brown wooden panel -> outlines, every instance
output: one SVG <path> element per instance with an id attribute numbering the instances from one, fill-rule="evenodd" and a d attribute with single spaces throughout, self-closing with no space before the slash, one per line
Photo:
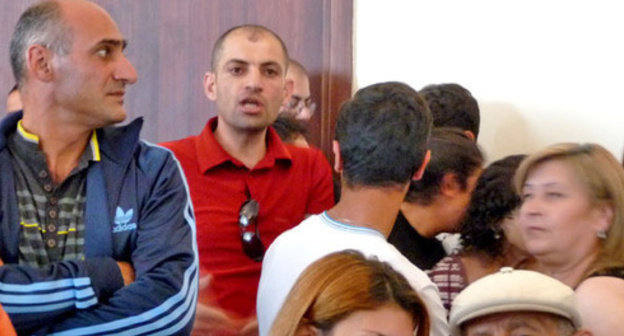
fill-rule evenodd
<path id="1" fill-rule="evenodd" d="M 335 116 L 341 103 L 350 96 L 352 72 L 352 37 L 353 3 L 349 0 L 317 0 L 303 1 L 281 0 L 165 0 L 136 1 L 96 0 L 109 11 L 130 43 L 126 53 L 139 72 L 139 80 L 130 90 L 126 101 L 130 117 L 145 116 L 143 137 L 154 142 L 175 139 L 198 133 L 203 127 L 208 118 L 215 115 L 215 105 L 205 97 L 201 83 L 204 74 L 209 68 L 210 54 L 214 40 L 223 32 L 233 26 L 245 23 L 263 24 L 278 33 L 284 40 L 292 57 L 300 61 L 310 72 L 313 98 L 319 103 L 319 110 L 310 122 L 310 142 L 323 150 L 326 154 L 330 153 Z M 7 55 L 0 58 L 0 93 L 5 94 L 14 83 L 8 60 L 8 43 L 19 14 L 34 0 L 0 0 L 0 55 Z"/>

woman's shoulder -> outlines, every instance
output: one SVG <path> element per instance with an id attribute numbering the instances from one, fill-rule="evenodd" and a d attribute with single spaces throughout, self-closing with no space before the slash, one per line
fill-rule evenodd
<path id="1" fill-rule="evenodd" d="M 616 300 L 619 295 L 624 304 L 624 278 L 622 277 L 607 275 L 594 275 L 587 278 L 580 283 L 575 290 L 577 296 L 582 297 L 580 296 L 590 295 L 590 297 L 597 295 L 605 295 L 605 297 L 612 297 Z"/>
<path id="2" fill-rule="evenodd" d="M 624 279 L 612 276 L 592 276 L 582 281 L 576 289 L 577 306 L 582 316 L 584 327 L 592 331 L 596 335 L 609 334 L 609 330 L 624 330 L 624 319 L 621 318 L 624 314 Z"/>

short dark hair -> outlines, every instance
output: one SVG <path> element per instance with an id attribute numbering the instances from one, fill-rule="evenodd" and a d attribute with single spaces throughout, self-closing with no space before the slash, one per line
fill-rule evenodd
<path id="1" fill-rule="evenodd" d="M 336 139 L 339 143 L 343 167 L 343 179 L 348 186 L 391 186 L 402 185 L 408 182 L 423 161 L 427 150 L 426 146 L 431 126 L 431 116 L 426 104 L 416 91 L 405 84 L 397 82 L 387 82 L 368 86 L 357 91 L 353 98 L 345 103 L 340 109 L 335 130 Z"/>
<path id="2" fill-rule="evenodd" d="M 45 1 L 36 4 L 28 8 L 20 17 L 16 25 L 10 44 L 10 57 L 12 70 L 17 84 L 20 88 L 22 86 L 25 78 L 25 52 L 30 45 L 39 44 L 49 48 L 57 54 L 62 55 L 69 53 L 73 39 L 73 35 L 69 26 L 67 26 L 63 19 L 61 7 L 56 1 Z"/>
<path id="3" fill-rule="evenodd" d="M 469 91 L 460 85 L 455 83 L 446 83 L 444 84 L 434 84 L 426 86 L 419 91 L 429 106 L 432 114 L 434 127 L 455 127 L 473 132 L 476 140 L 479 134 L 480 118 L 480 113 L 478 103 Z"/>
<path id="4" fill-rule="evenodd" d="M 211 71 L 216 71 L 217 66 L 222 54 L 223 49 L 223 45 L 229 35 L 236 31 L 241 30 L 245 30 L 252 34 L 268 34 L 272 36 L 277 39 L 281 47 L 284 54 L 285 67 L 284 72 L 284 76 L 287 70 L 289 62 L 289 57 L 287 49 L 285 44 L 281 38 L 274 32 L 268 28 L 260 25 L 250 24 L 246 24 L 233 27 L 229 29 L 220 36 L 215 42 L 213 46 L 211 58 Z"/>
<path id="5" fill-rule="evenodd" d="M 298 135 L 304 136 L 308 133 L 305 124 L 299 120 L 291 116 L 283 114 L 279 114 L 277 118 L 272 125 L 272 126 L 279 136 L 282 141 L 287 143 L 291 143 L 296 140 Z"/>
<path id="6" fill-rule="evenodd" d="M 431 159 L 421 179 L 417 181 L 412 181 L 406 196 L 406 201 L 426 205 L 431 204 L 439 193 L 442 180 L 445 174 L 452 173 L 457 177 L 457 180 L 462 188 L 467 188 L 467 180 L 476 170 L 482 166 L 484 159 L 482 154 L 475 142 L 470 139 L 458 128 L 447 127 L 433 128 L 429 146 L 431 150 Z"/>
<path id="7" fill-rule="evenodd" d="M 505 241 L 501 226 L 503 220 L 513 212 L 521 203 L 521 199 L 514 190 L 513 179 L 515 172 L 526 155 L 512 155 L 492 163 L 483 171 L 477 182 L 464 218 L 460 225 L 460 234 L 464 250 L 481 251 L 494 258 L 500 256 L 503 251 Z"/>

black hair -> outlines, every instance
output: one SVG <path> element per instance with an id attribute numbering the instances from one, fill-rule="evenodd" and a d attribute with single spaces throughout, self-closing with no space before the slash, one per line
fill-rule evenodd
<path id="1" fill-rule="evenodd" d="M 479 134 L 480 118 L 480 113 L 478 103 L 469 91 L 460 85 L 455 83 L 447 83 L 445 84 L 434 84 L 426 86 L 419 91 L 429 106 L 432 114 L 434 127 L 455 127 L 473 132 L 476 140 Z"/>
<path id="2" fill-rule="evenodd" d="M 512 213 L 521 203 L 521 199 L 516 193 L 513 186 L 513 177 L 520 163 L 526 155 L 512 155 L 492 163 L 484 170 L 478 180 L 474 190 L 464 218 L 460 225 L 460 233 L 463 246 L 465 250 L 482 251 L 494 258 L 502 254 L 505 241 L 501 226 L 503 220 Z"/>
<path id="3" fill-rule="evenodd" d="M 458 182 L 464 190 L 467 186 L 467 180 L 475 171 L 483 165 L 484 160 L 483 155 L 475 142 L 466 136 L 461 129 L 450 127 L 433 128 L 430 141 L 431 159 L 425 170 L 421 179 L 416 181 L 412 181 L 406 197 L 406 201 L 426 205 L 431 204 L 439 193 L 442 181 L 445 174 L 452 173 L 456 176 Z"/>
<path id="4" fill-rule="evenodd" d="M 344 182 L 350 186 L 391 186 L 402 185 L 408 182 L 423 161 L 427 150 L 426 146 L 431 126 L 431 116 L 426 104 L 416 91 L 405 84 L 397 82 L 387 82 L 371 85 L 361 89 L 341 107 L 337 121 L 335 135 L 340 147 L 343 169 Z"/>

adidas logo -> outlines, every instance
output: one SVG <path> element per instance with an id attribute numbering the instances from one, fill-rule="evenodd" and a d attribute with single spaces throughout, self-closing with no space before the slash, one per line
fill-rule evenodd
<path id="1" fill-rule="evenodd" d="M 136 223 L 130 223 L 134 214 L 133 209 L 130 209 L 125 213 L 121 207 L 117 207 L 114 222 L 113 233 L 115 233 L 132 230 L 136 230 Z"/>

